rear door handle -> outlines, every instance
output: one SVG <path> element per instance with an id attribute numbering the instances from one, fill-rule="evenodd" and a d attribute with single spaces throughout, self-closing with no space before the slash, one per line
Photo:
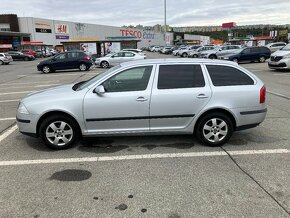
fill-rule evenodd
<path id="1" fill-rule="evenodd" d="M 197 97 L 197 98 L 202 99 L 208 98 L 208 96 L 204 94 L 199 94 Z"/>
<path id="2" fill-rule="evenodd" d="M 139 97 L 135 100 L 137 101 L 142 102 L 149 100 L 147 98 L 143 97 Z"/>

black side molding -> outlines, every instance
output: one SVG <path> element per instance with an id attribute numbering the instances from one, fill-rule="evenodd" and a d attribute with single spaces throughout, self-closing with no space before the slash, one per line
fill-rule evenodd
<path id="1" fill-rule="evenodd" d="M 21 133 L 28 136 L 36 138 L 39 136 L 35 133 L 34 133 L 20 132 L 22 131 L 19 132 Z"/>
<path id="2" fill-rule="evenodd" d="M 30 123 L 32 121 L 28 120 L 20 119 L 16 117 L 16 119 L 18 122 L 25 123 Z"/>
<path id="3" fill-rule="evenodd" d="M 240 112 L 241 115 L 249 115 L 253 114 L 266 113 L 267 112 L 267 108 L 262 110 L 248 111 Z"/>
<path id="4" fill-rule="evenodd" d="M 132 120 L 149 119 L 159 119 L 180 118 L 193 117 L 196 115 L 194 114 L 189 114 L 185 115 L 173 115 L 155 116 L 149 116 L 131 117 L 124 117 L 106 118 L 92 118 L 86 119 L 86 122 L 90 122 L 105 121 L 111 121 Z"/>
<path id="5" fill-rule="evenodd" d="M 244 130 L 256 127 L 261 123 L 254 123 L 256 124 L 252 124 L 236 127 L 236 129 L 234 130 L 239 131 Z"/>

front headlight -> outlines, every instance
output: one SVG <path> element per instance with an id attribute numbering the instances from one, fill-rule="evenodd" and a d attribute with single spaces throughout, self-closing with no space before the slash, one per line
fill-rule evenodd
<path id="1" fill-rule="evenodd" d="M 18 113 L 23 114 L 29 114 L 28 110 L 27 109 L 23 103 L 20 103 L 18 107 L 18 111 L 17 109 Z"/>

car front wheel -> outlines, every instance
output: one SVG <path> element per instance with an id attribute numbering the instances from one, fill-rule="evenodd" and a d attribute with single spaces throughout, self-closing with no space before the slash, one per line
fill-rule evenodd
<path id="1" fill-rule="evenodd" d="M 260 64 L 261 63 L 264 63 L 266 60 L 267 59 L 263 56 L 262 55 L 259 59 Z"/>
<path id="2" fill-rule="evenodd" d="M 71 119 L 68 117 L 61 115 L 54 115 L 56 116 L 52 116 L 45 119 L 40 126 L 40 136 L 44 143 L 50 148 L 56 150 L 60 150 L 69 148 L 74 145 L 74 144 L 79 138 L 79 132 L 77 124 Z"/>
<path id="3" fill-rule="evenodd" d="M 196 135 L 199 140 L 200 141 L 205 144 L 209 146 L 215 147 L 216 146 L 221 146 L 227 142 L 230 138 L 233 132 L 233 123 L 230 118 L 226 115 L 222 113 L 211 113 L 202 118 L 197 125 L 196 131 Z"/>
<path id="4" fill-rule="evenodd" d="M 45 65 L 44 67 L 43 65 L 42 72 L 46 74 L 51 72 L 51 68 L 49 66 Z"/>
<path id="5" fill-rule="evenodd" d="M 103 61 L 102 63 L 101 61 L 101 67 L 104 68 L 108 68 L 109 67 L 109 63 L 107 61 Z"/>
<path id="6" fill-rule="evenodd" d="M 87 66 L 86 65 L 82 63 L 82 65 L 81 63 L 79 67 L 80 71 L 86 71 L 87 70 Z"/>

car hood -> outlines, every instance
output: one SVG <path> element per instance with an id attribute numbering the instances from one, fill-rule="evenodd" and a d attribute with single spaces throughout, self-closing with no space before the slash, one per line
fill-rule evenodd
<path id="1" fill-rule="evenodd" d="M 290 55 L 290 51 L 283 50 L 279 50 L 275 52 L 270 56 L 281 56 Z"/>
<path id="2" fill-rule="evenodd" d="M 68 85 L 63 85 L 57 86 L 42 90 L 33 92 L 29 94 L 21 100 L 23 101 L 21 102 L 25 102 L 33 99 L 33 100 L 37 99 L 42 100 L 42 99 L 54 97 L 62 95 L 68 95 L 75 92 L 72 88 L 74 84 L 66 84 Z"/>

